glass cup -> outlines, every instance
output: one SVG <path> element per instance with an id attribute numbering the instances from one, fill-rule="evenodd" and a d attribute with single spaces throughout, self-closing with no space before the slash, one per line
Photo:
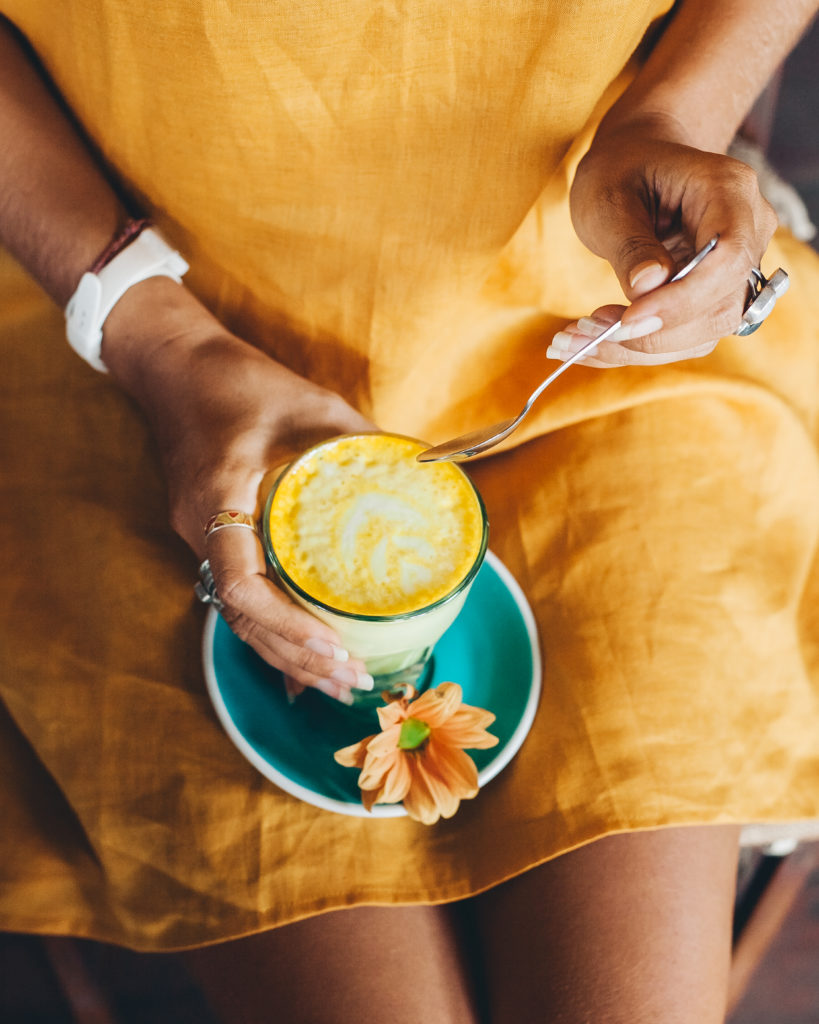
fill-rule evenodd
<path id="1" fill-rule="evenodd" d="M 314 457 L 318 450 L 339 440 L 333 438 L 309 449 L 282 471 L 265 501 L 262 527 L 263 542 L 268 561 L 285 592 L 304 608 L 336 630 L 343 646 L 354 657 L 363 661 L 369 674 L 375 679 L 373 691 L 352 689 L 353 706 L 368 708 L 382 703 L 382 693 L 401 697 L 411 685 L 418 693 L 428 685 L 432 667 L 431 657 L 436 643 L 457 617 L 484 559 L 488 540 L 488 523 L 484 505 L 479 493 L 472 482 L 459 466 L 452 464 L 452 468 L 463 477 L 475 499 L 475 513 L 479 516 L 480 542 L 474 559 L 449 592 L 431 602 L 398 614 L 364 614 L 342 610 L 315 597 L 293 580 L 279 560 L 271 530 L 271 511 L 277 492 L 289 474 L 295 471 L 304 460 Z M 387 435 L 418 444 L 419 452 L 427 446 L 400 435 Z"/>

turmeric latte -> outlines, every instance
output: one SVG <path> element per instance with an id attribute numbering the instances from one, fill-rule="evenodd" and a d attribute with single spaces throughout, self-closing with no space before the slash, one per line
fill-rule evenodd
<path id="1" fill-rule="evenodd" d="M 277 560 L 284 572 L 302 591 L 322 603 L 343 612 L 372 616 L 402 615 L 423 608 L 449 595 L 469 573 L 482 551 L 484 526 L 479 497 L 463 471 L 451 462 L 419 464 L 415 457 L 425 446 L 409 438 L 383 434 L 341 436 L 309 451 L 291 466 L 278 483 L 269 510 L 269 534 Z"/>

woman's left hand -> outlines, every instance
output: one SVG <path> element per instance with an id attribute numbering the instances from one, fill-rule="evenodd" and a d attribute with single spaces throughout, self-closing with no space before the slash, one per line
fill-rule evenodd
<path id="1" fill-rule="evenodd" d="M 600 132 L 578 167 L 570 198 L 573 223 L 579 237 L 591 251 L 611 262 L 630 305 L 605 305 L 554 337 L 548 355 L 562 360 L 621 317 L 624 325 L 610 341 L 602 342 L 594 355 L 582 361 L 585 365 L 607 367 L 628 364 L 658 364 L 705 355 L 740 325 L 748 294 L 748 277 L 759 264 L 778 222 L 772 208 L 760 193 L 755 172 L 746 165 L 726 156 L 700 151 L 675 138 L 668 125 L 643 119 Z M 716 234 L 720 241 L 702 266 L 680 281 L 661 288 L 686 261 Z"/>

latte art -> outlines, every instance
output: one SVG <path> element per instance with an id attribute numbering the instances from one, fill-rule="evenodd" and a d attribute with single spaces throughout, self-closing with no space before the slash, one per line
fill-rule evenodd
<path id="1" fill-rule="evenodd" d="M 419 464 L 414 458 L 425 446 L 413 440 L 392 435 L 373 434 L 341 437 L 308 452 L 289 469 L 277 487 L 269 510 L 269 533 L 278 562 L 289 578 L 309 596 L 339 611 L 362 615 L 388 616 L 409 613 L 443 599 L 459 585 L 479 557 L 484 540 L 482 511 L 475 491 L 462 470 L 449 463 Z"/>

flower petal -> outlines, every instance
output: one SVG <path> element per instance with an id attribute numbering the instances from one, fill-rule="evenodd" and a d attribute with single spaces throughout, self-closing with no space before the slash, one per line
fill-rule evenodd
<path id="1" fill-rule="evenodd" d="M 412 775 L 411 785 L 403 801 L 404 806 L 410 817 L 424 824 L 431 825 L 437 822 L 440 816 L 440 812 L 427 783 L 426 775 L 418 770 L 419 766 L 417 757 L 410 764 Z"/>
<path id="2" fill-rule="evenodd" d="M 462 750 L 431 740 L 425 752 L 424 766 L 429 773 L 435 775 L 451 790 L 461 798 L 469 798 L 476 795 L 479 787 L 477 767 L 471 757 Z"/>
<path id="3" fill-rule="evenodd" d="M 495 714 L 488 710 L 475 706 L 463 704 L 459 708 L 446 724 L 449 725 L 455 722 L 460 723 L 465 723 L 476 727 L 485 728 L 494 722 L 496 718 Z"/>
<path id="4" fill-rule="evenodd" d="M 376 709 L 380 726 L 383 731 L 394 725 L 403 721 L 407 713 L 407 702 L 404 700 L 396 700 L 384 706 L 380 706 Z"/>
<path id="5" fill-rule="evenodd" d="M 375 757 L 368 755 L 358 779 L 358 785 L 363 790 L 376 790 L 381 788 L 387 775 L 392 769 L 400 753 L 396 751 L 391 755 L 384 757 Z"/>
<path id="6" fill-rule="evenodd" d="M 339 750 L 334 753 L 334 759 L 340 764 L 347 767 L 353 767 L 362 768 L 367 754 L 367 744 L 379 734 L 375 734 L 365 738 L 357 743 Z"/>
<path id="7" fill-rule="evenodd" d="M 459 707 L 462 699 L 462 689 L 457 683 L 445 682 L 427 691 L 409 705 L 408 713 L 414 717 L 423 720 L 434 729 L 443 724 Z"/>
<path id="8" fill-rule="evenodd" d="M 409 757 L 405 754 L 399 754 L 385 780 L 380 794 L 376 801 L 380 803 L 397 803 L 403 800 L 410 788 L 412 780 L 412 775 L 409 763 Z"/>
<path id="9" fill-rule="evenodd" d="M 476 722 L 470 717 L 460 719 L 457 715 L 435 730 L 435 735 L 442 741 L 453 747 L 473 749 L 482 749 L 494 746 L 499 742 L 498 737 L 486 731 L 480 723 L 480 719 Z"/>
<path id="10" fill-rule="evenodd" d="M 383 732 L 370 738 L 368 746 L 368 752 L 375 756 L 381 757 L 389 754 L 398 749 L 398 745 L 401 731 L 401 723 L 391 726 Z"/>
<path id="11" fill-rule="evenodd" d="M 441 816 L 447 818 L 452 817 L 459 807 L 460 797 L 450 787 L 447 781 L 440 777 L 431 765 L 428 757 L 423 756 L 417 759 L 415 767 L 416 771 L 410 793 L 414 792 L 417 787 L 420 793 L 426 791 Z"/>

